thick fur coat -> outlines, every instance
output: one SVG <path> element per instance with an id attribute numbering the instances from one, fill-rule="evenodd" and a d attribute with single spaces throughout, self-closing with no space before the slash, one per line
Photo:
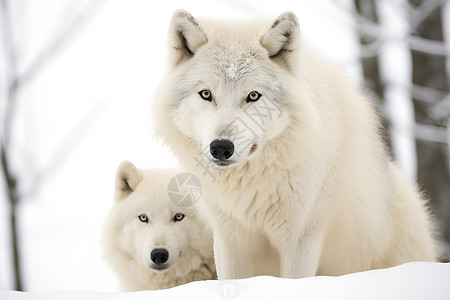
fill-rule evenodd
<path id="1" fill-rule="evenodd" d="M 255 21 L 226 21 L 196 20 L 186 11 L 177 11 L 173 16 L 169 30 L 169 64 L 167 73 L 156 95 L 153 106 L 155 131 L 173 151 L 183 166 L 201 178 L 204 193 L 209 196 L 201 200 L 202 212 L 213 228 L 215 258 L 219 279 L 240 278 L 264 274 L 293 278 L 320 275 L 337 275 L 377 268 L 389 267 L 411 261 L 435 261 L 437 256 L 430 220 L 425 201 L 418 190 L 404 177 L 388 155 L 380 135 L 380 121 L 373 107 L 365 96 L 360 93 L 339 69 L 318 58 L 301 42 L 299 23 L 294 13 L 286 12 L 273 22 Z M 212 149 L 217 140 L 221 147 Z"/>

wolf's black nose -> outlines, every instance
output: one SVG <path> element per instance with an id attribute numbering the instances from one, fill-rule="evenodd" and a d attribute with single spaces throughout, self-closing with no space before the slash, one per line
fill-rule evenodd
<path id="1" fill-rule="evenodd" d="M 228 159 L 233 155 L 234 151 L 234 146 L 232 142 L 228 140 L 224 139 L 215 139 L 210 145 L 210 152 L 211 154 L 215 159 L 224 160 Z"/>
<path id="2" fill-rule="evenodd" d="M 151 251 L 151 260 L 157 265 L 165 263 L 168 259 L 169 255 L 168 251 L 166 249 L 158 248 Z"/>

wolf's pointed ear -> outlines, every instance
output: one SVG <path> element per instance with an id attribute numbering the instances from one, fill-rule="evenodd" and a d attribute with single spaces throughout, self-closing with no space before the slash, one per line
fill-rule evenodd
<path id="1" fill-rule="evenodd" d="M 169 45 L 171 53 L 174 57 L 172 59 L 175 66 L 181 62 L 194 56 L 195 53 L 199 47 L 207 43 L 207 37 L 193 16 L 183 10 L 177 10 L 173 16 L 169 28 Z"/>
<path id="2" fill-rule="evenodd" d="M 280 15 L 275 21 L 269 30 L 261 37 L 261 44 L 268 52 L 271 59 L 289 68 L 291 66 L 292 60 L 291 62 L 292 53 L 298 48 L 299 44 L 300 32 L 299 23 L 294 13 L 289 11 Z"/>
<path id="3" fill-rule="evenodd" d="M 120 165 L 116 173 L 115 184 L 115 200 L 121 200 L 133 192 L 141 181 L 142 181 L 143 177 L 141 173 L 131 162 L 127 161 L 123 161 Z"/>

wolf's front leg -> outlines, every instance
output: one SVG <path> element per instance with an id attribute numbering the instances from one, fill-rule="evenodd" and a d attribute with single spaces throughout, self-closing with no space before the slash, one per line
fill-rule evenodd
<path id="1" fill-rule="evenodd" d="M 284 278 L 301 278 L 315 276 L 318 269 L 321 252 L 322 242 L 321 234 L 316 234 L 292 243 L 290 246 L 283 247 L 280 252 L 280 276 Z"/>
<path id="2" fill-rule="evenodd" d="M 253 276 L 253 268 L 251 265 L 252 259 L 247 256 L 235 243 L 235 242 L 229 239 L 216 236 L 214 238 L 214 255 L 216 266 L 217 274 L 219 280 L 230 279 L 236 279 L 245 278 Z"/>

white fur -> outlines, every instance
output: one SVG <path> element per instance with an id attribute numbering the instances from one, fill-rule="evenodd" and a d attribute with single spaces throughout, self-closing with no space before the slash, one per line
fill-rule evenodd
<path id="1" fill-rule="evenodd" d="M 177 28 L 177 22 L 195 22 L 183 37 L 188 41 L 199 36 L 207 37 L 186 55 L 180 50 L 184 44 L 169 30 L 170 55 L 169 70 L 157 93 L 154 106 L 155 133 L 174 151 L 183 166 L 200 177 L 207 197 L 201 200 L 202 211 L 213 227 L 215 258 L 219 279 L 240 278 L 263 274 L 294 278 L 318 275 L 335 275 L 397 265 L 409 261 L 436 261 L 437 254 L 425 201 L 419 193 L 403 176 L 391 161 L 380 136 L 380 122 L 371 104 L 349 81 L 340 70 L 319 59 L 301 43 L 298 21 L 293 13 L 283 13 L 274 23 L 259 21 L 197 21 L 184 11 L 177 11 L 172 20 L 171 28 Z M 209 152 L 209 143 L 218 138 L 230 139 L 234 144 L 235 150 L 228 167 L 219 166 Z M 246 103 L 247 94 L 255 90 L 263 95 L 258 101 Z M 203 89 L 209 89 L 214 97 L 210 103 L 198 95 Z M 277 110 L 265 110 L 267 104 Z"/>
<path id="2" fill-rule="evenodd" d="M 129 291 L 170 288 L 182 284 L 197 280 L 216 279 L 216 274 L 213 256 L 211 232 L 197 219 L 195 207 L 180 207 L 170 201 L 167 192 L 168 183 L 180 170 L 138 170 L 129 162 L 123 162 L 118 169 L 116 177 L 116 190 L 114 204 L 104 226 L 103 241 L 103 248 L 105 257 L 114 270 L 118 273 L 122 289 Z M 169 252 L 169 261 L 170 267 L 163 271 L 158 271 L 151 268 L 150 252 L 156 248 L 166 248 Z M 185 215 L 184 219 L 178 222 L 173 222 L 175 213 L 181 213 Z M 141 222 L 137 216 L 145 213 L 149 219 L 148 223 Z"/>

